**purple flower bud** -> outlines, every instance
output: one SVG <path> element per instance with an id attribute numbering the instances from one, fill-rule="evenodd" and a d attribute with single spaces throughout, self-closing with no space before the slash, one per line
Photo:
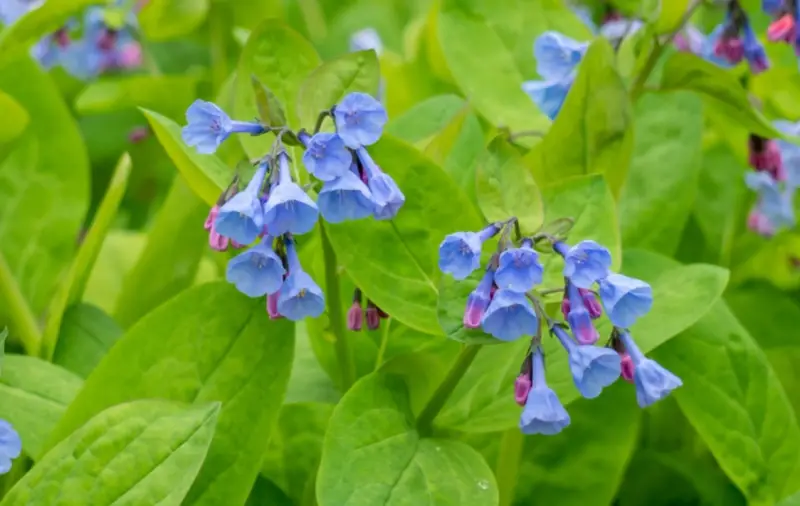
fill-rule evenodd
<path id="1" fill-rule="evenodd" d="M 596 343 L 599 338 L 599 333 L 592 323 L 592 319 L 584 304 L 582 297 L 577 287 L 570 283 L 567 289 L 569 298 L 570 308 L 567 318 L 570 327 L 575 337 L 580 344 L 589 345 Z"/>
<path id="2" fill-rule="evenodd" d="M 771 42 L 784 42 L 791 43 L 794 41 L 796 28 L 796 22 L 793 16 L 787 13 L 770 24 L 767 31 L 767 39 Z"/>
<path id="3" fill-rule="evenodd" d="M 491 297 L 491 290 L 493 285 L 494 273 L 493 269 L 487 269 L 478 286 L 472 291 L 468 297 L 463 319 L 463 323 L 465 327 L 475 329 L 480 327 L 483 316 L 490 303 Z"/>
<path id="4" fill-rule="evenodd" d="M 278 312 L 278 302 L 279 292 L 267 295 L 267 312 L 271 320 L 272 319 L 279 319 L 284 317 Z"/>
<path id="5" fill-rule="evenodd" d="M 518 405 L 523 406 L 525 405 L 532 386 L 531 378 L 529 373 L 523 373 L 516 378 L 514 388 L 514 395 L 515 401 Z"/>
<path id="6" fill-rule="evenodd" d="M 598 319 L 602 314 L 602 307 L 600 303 L 592 291 L 587 289 L 579 289 L 584 305 L 588 311 L 592 319 Z"/>
<path id="7" fill-rule="evenodd" d="M 378 313 L 377 308 L 371 301 L 368 301 L 367 306 L 366 314 L 367 326 L 369 330 L 375 330 L 379 329 L 380 325 L 380 317 Z"/>
<path id="8" fill-rule="evenodd" d="M 621 362 L 621 377 L 626 381 L 630 383 L 634 383 L 634 373 L 635 367 L 631 358 L 629 354 L 625 352 L 620 354 Z"/>
<path id="9" fill-rule="evenodd" d="M 360 331 L 362 327 L 363 318 L 364 316 L 362 307 L 360 302 L 354 301 L 348 311 L 347 316 L 347 326 L 349 330 L 354 331 Z"/>

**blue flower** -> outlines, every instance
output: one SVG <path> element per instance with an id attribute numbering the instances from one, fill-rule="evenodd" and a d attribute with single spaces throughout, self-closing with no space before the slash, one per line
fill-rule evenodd
<path id="1" fill-rule="evenodd" d="M 258 167 L 255 174 L 243 192 L 236 194 L 220 207 L 214 225 L 216 232 L 241 244 L 250 244 L 263 232 L 264 224 L 264 214 L 262 204 L 259 196 L 268 168 L 266 162 L 262 162 Z"/>
<path id="2" fill-rule="evenodd" d="M 22 445 L 21 440 L 18 434 L 10 423 L 4 420 L 0 419 L 0 474 L 4 474 L 9 472 L 12 466 L 12 459 L 18 458 L 21 453 Z"/>
<path id="3" fill-rule="evenodd" d="M 584 56 L 589 44 L 578 42 L 555 31 L 546 31 L 537 38 L 534 43 L 534 55 L 537 65 L 537 73 L 543 78 L 549 80 L 560 79 L 571 75 Z"/>
<path id="4" fill-rule="evenodd" d="M 359 177 L 349 170 L 345 174 L 331 181 L 325 182 L 319 193 L 317 203 L 321 214 L 325 220 L 331 223 L 338 223 L 349 220 L 357 220 L 370 216 L 373 211 L 372 195 L 367 187 Z"/>
<path id="5" fill-rule="evenodd" d="M 374 50 L 379 57 L 383 51 L 383 43 L 377 31 L 373 28 L 368 27 L 353 33 L 350 38 L 350 52 L 369 50 Z"/>
<path id="6" fill-rule="evenodd" d="M 561 325 L 555 325 L 551 329 L 568 353 L 569 365 L 574 382 L 582 396 L 586 398 L 595 398 L 600 395 L 602 389 L 614 383 L 621 373 L 621 358 L 617 352 L 609 348 L 576 344 Z"/>
<path id="7" fill-rule="evenodd" d="M 505 341 L 513 341 L 525 335 L 533 335 L 537 330 L 538 317 L 526 295 L 502 289 L 495 292 L 481 322 L 483 330 L 498 339 Z"/>
<path id="8" fill-rule="evenodd" d="M 227 137 L 233 133 L 246 133 L 257 135 L 265 133 L 265 128 L 257 123 L 234 121 L 220 108 L 215 104 L 198 99 L 187 109 L 186 116 L 188 124 L 182 130 L 182 138 L 187 145 L 195 147 L 200 154 L 212 154 Z"/>
<path id="9" fill-rule="evenodd" d="M 449 273 L 457 280 L 463 280 L 479 267 L 482 245 L 487 240 L 497 234 L 500 228 L 493 223 L 478 233 L 472 232 L 459 232 L 447 235 L 439 246 L 439 255 L 438 266 L 442 272 Z"/>
<path id="10" fill-rule="evenodd" d="M 74 42 L 63 50 L 60 61 L 65 70 L 71 75 L 82 80 L 87 80 L 96 77 L 101 73 L 103 64 L 103 54 L 96 44 L 90 43 L 86 39 Z"/>
<path id="11" fill-rule="evenodd" d="M 318 317 L 323 313 L 325 306 L 324 296 L 321 289 L 301 267 L 295 246 L 294 241 L 290 239 L 285 241 L 286 250 L 289 272 L 279 293 L 278 302 L 278 312 L 289 320 L 298 321 L 308 317 Z"/>
<path id="12" fill-rule="evenodd" d="M 573 81 L 572 77 L 558 80 L 544 81 L 533 80 L 524 82 L 522 85 L 523 92 L 527 93 L 540 110 L 552 120 L 556 118 L 565 101 Z"/>
<path id="13" fill-rule="evenodd" d="M 494 280 L 494 271 L 488 267 L 478 286 L 469 294 L 463 318 L 463 323 L 465 327 L 475 329 L 480 327 L 482 319 L 490 302 L 492 288 Z"/>
<path id="14" fill-rule="evenodd" d="M 651 309 L 653 302 L 652 289 L 649 284 L 640 280 L 619 274 L 613 273 L 599 281 L 599 292 L 602 303 L 611 322 L 617 327 L 628 328 L 640 317 L 645 315 Z"/>
<path id="15" fill-rule="evenodd" d="M 316 205 L 301 187 L 292 181 L 289 164 L 288 155 L 283 151 L 278 157 L 279 164 L 278 183 L 272 187 L 267 201 L 264 207 L 264 223 L 269 233 L 275 235 L 280 235 L 288 232 L 297 235 L 306 233 L 312 230 L 318 218 L 318 209 Z"/>
<path id="16" fill-rule="evenodd" d="M 519 248 L 511 248 L 502 252 L 499 258 L 499 267 L 495 275 L 495 282 L 499 288 L 524 293 L 530 290 L 537 284 L 542 283 L 543 268 L 538 259 L 538 254 L 532 247 L 532 241 L 525 239 Z"/>
<path id="17" fill-rule="evenodd" d="M 544 361 L 541 350 L 538 346 L 533 353 L 533 363 L 532 367 L 533 377 L 533 386 L 529 392 L 524 408 L 522 412 L 519 425 L 522 432 L 528 435 L 538 434 L 549 435 L 557 434 L 570 424 L 570 418 L 557 396 L 547 385 L 545 376 Z"/>
<path id="18" fill-rule="evenodd" d="M 568 283 L 567 290 L 569 305 L 569 311 L 567 315 L 567 321 L 575 337 L 579 343 L 586 345 L 594 344 L 599 338 L 599 333 L 593 324 L 591 314 L 585 304 L 584 299 L 578 288 L 573 283 Z"/>
<path id="19" fill-rule="evenodd" d="M 800 147 L 782 139 L 777 139 L 783 166 L 786 173 L 787 186 L 794 187 L 800 187 Z M 795 123 L 783 120 L 774 121 L 774 126 L 784 133 L 793 136 L 800 136 L 800 122 Z"/>
<path id="20" fill-rule="evenodd" d="M 311 137 L 304 133 L 300 133 L 300 140 L 305 143 L 306 150 L 302 156 L 303 163 L 310 174 L 323 181 L 329 181 L 342 176 L 349 172 L 352 161 L 352 154 L 345 146 L 343 141 L 337 134 L 321 132 Z"/>
<path id="21" fill-rule="evenodd" d="M 338 134 L 348 148 L 354 149 L 371 145 L 378 141 L 382 134 L 383 128 L 388 120 L 387 114 L 383 106 L 379 101 L 367 94 L 358 92 L 354 92 L 347 95 L 334 109 L 334 118 Z"/>
<path id="22" fill-rule="evenodd" d="M 757 73 L 763 72 L 770 66 L 764 48 L 753 31 L 749 21 L 745 20 L 743 28 L 744 33 L 743 44 L 744 56 L 748 63 L 752 72 Z"/>
<path id="23" fill-rule="evenodd" d="M 374 217 L 379 220 L 386 220 L 394 218 L 405 202 L 405 196 L 392 178 L 381 170 L 364 148 L 358 148 L 357 154 L 367 177 L 367 183 L 372 194 Z"/>
<path id="24" fill-rule="evenodd" d="M 285 271 L 282 260 L 272 249 L 273 237 L 267 236 L 259 244 L 231 259 L 227 264 L 226 275 L 227 281 L 235 285 L 239 291 L 250 297 L 258 297 L 268 294 L 272 294 L 278 291 L 283 283 Z"/>
<path id="25" fill-rule="evenodd" d="M 761 4 L 762 6 L 762 10 L 766 13 L 772 15 L 778 14 L 783 7 L 783 0 L 762 0 Z"/>
<path id="26" fill-rule="evenodd" d="M 796 188 L 789 183 L 782 192 L 778 183 L 770 175 L 765 172 L 748 172 L 746 175 L 746 182 L 747 186 L 757 192 L 759 197 L 757 209 L 767 218 L 774 228 L 789 227 L 793 227 L 796 221 L 793 206 L 793 199 Z"/>
<path id="27" fill-rule="evenodd" d="M 611 265 L 611 255 L 608 249 L 592 240 L 585 240 L 570 248 L 562 242 L 556 243 L 554 247 L 558 253 L 563 256 L 565 265 L 563 272 L 564 276 L 569 278 L 570 282 L 579 288 L 589 289 L 593 283 L 607 276 Z"/>
<path id="28" fill-rule="evenodd" d="M 634 383 L 636 390 L 637 401 L 640 407 L 644 408 L 662 399 L 668 395 L 676 388 L 682 386 L 682 381 L 676 376 L 653 360 L 646 358 L 639 349 L 628 332 L 620 329 L 619 336 L 634 365 Z"/>
<path id="29" fill-rule="evenodd" d="M 28 12 L 40 6 L 44 3 L 43 0 L 2 0 L 0 3 L 0 22 L 7 26 L 13 23 Z"/>
<path id="30" fill-rule="evenodd" d="M 635 19 L 614 19 L 603 24 L 600 29 L 599 34 L 613 43 L 620 42 L 624 37 L 629 36 L 637 32 L 645 25 L 642 21 Z"/>

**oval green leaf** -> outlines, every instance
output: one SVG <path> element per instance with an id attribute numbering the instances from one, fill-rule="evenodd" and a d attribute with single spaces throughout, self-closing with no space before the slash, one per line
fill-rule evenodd
<path id="1" fill-rule="evenodd" d="M 149 0 L 139 15 L 139 22 L 143 33 L 148 40 L 157 41 L 170 39 L 191 33 L 201 26 L 205 20 L 210 7 L 210 0 Z"/>
<path id="2" fill-rule="evenodd" d="M 178 119 L 183 117 L 185 111 L 195 97 L 197 81 L 197 77 L 180 75 L 162 76 L 140 75 L 132 76 L 107 78 L 91 83 L 80 93 L 75 102 L 76 111 L 84 115 L 106 113 L 139 107 L 158 110 L 168 117 Z"/>
<path id="3" fill-rule="evenodd" d="M 0 91 L 0 111 L 2 111 L 4 120 L 0 126 L 0 145 L 9 143 L 18 137 L 27 127 L 30 120 L 30 116 L 23 106 L 8 94 Z"/>
<path id="4" fill-rule="evenodd" d="M 97 365 L 121 336 L 124 332 L 115 321 L 101 309 L 91 305 L 81 303 L 69 307 L 63 317 L 57 346 L 53 358 L 54 363 L 78 375 L 83 378 L 87 378 Z"/>

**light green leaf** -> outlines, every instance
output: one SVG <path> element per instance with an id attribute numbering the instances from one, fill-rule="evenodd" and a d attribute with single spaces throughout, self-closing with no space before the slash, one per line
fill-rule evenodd
<path id="1" fill-rule="evenodd" d="M 216 203 L 222 191 L 230 184 L 233 177 L 233 170 L 226 166 L 220 159 L 213 155 L 201 155 L 184 143 L 181 137 L 181 128 L 173 121 L 153 111 L 142 109 L 159 141 L 183 177 L 190 189 L 209 205 Z"/>
<path id="2" fill-rule="evenodd" d="M 681 233 L 694 203 L 697 184 L 701 166 L 703 121 L 702 104 L 698 97 L 683 92 L 667 95 L 646 95 L 640 98 L 636 106 L 635 145 L 630 170 L 619 203 L 620 220 L 623 244 L 627 247 L 650 249 L 671 255 L 677 248 Z"/>
<path id="3" fill-rule="evenodd" d="M 777 504 L 777 506 L 800 506 L 800 491 L 799 491 L 784 499 Z"/>
<path id="4" fill-rule="evenodd" d="M 20 435 L 25 453 L 37 460 L 42 456 L 49 435 L 81 387 L 82 383 L 81 379 L 65 369 L 36 358 L 18 355 L 6 355 L 0 380 L 0 417 L 13 425 Z"/>
<path id="5" fill-rule="evenodd" d="M 558 181 L 573 176 L 597 173 L 604 173 L 614 196 L 618 195 L 627 174 L 633 144 L 632 109 L 626 88 L 616 68 L 614 51 L 607 40 L 599 38 L 590 46 L 579 67 L 577 76 L 555 121 L 543 140 L 527 156 L 537 182 L 542 185 Z"/>
<path id="6" fill-rule="evenodd" d="M 328 110 L 348 94 L 352 92 L 363 92 L 377 97 L 380 78 L 380 71 L 377 58 L 373 50 L 350 53 L 324 63 L 310 74 L 302 83 L 297 94 L 297 106 L 300 125 L 311 131 L 321 111 Z"/>
<path id="7" fill-rule="evenodd" d="M 475 173 L 477 162 L 483 152 L 484 140 L 483 132 L 478 118 L 469 106 L 464 106 L 426 145 L 423 152 L 446 171 L 473 200 L 475 192 Z"/>
<path id="8" fill-rule="evenodd" d="M 83 378 L 87 378 L 97 365 L 121 336 L 124 332 L 113 319 L 100 309 L 94 306 L 86 304 L 77 304 L 68 308 L 63 317 L 58 343 L 53 358 L 54 363 L 67 369 Z"/>
<path id="9" fill-rule="evenodd" d="M 125 277 L 114 314 L 116 320 L 125 328 L 129 327 L 146 313 L 193 284 L 203 255 L 208 249 L 208 234 L 202 226 L 208 214 L 208 206 L 188 188 L 181 178 L 175 178 L 165 201 L 162 205 L 147 238 L 147 243 L 136 264 Z"/>
<path id="10" fill-rule="evenodd" d="M 405 384 L 398 378 L 377 373 L 361 379 L 345 396 L 333 412 L 325 439 L 317 483 L 317 499 L 320 506 L 359 505 L 370 506 L 412 504 L 427 504 L 433 506 L 496 506 L 498 502 L 496 483 L 491 470 L 476 451 L 463 443 L 450 440 L 421 438 L 414 427 Z"/>
<path id="11" fill-rule="evenodd" d="M 406 197 L 406 204 L 392 221 L 365 220 L 326 226 L 340 264 L 358 287 L 382 309 L 407 326 L 426 333 L 440 334 L 436 311 L 438 268 L 436 264 L 437 247 L 447 234 L 463 230 L 479 230 L 483 223 L 469 200 L 447 174 L 416 150 L 402 142 L 384 135 L 379 143 L 370 147 L 370 153 L 386 172 L 392 176 Z"/>
<path id="12" fill-rule="evenodd" d="M 3 113 L 3 121 L 0 125 L 0 145 L 9 143 L 15 139 L 24 132 L 28 125 L 30 117 L 27 111 L 13 98 L 0 90 L 0 109 Z"/>
<path id="13" fill-rule="evenodd" d="M 660 5 L 660 11 L 656 20 L 655 29 L 657 33 L 668 33 L 674 31 L 689 7 L 690 0 L 647 0 L 647 3 Z"/>
<path id="14" fill-rule="evenodd" d="M 410 143 L 424 142 L 445 128 L 466 106 L 464 99 L 455 95 L 441 95 L 429 98 L 416 104 L 401 115 L 391 119 L 386 126 L 385 132 L 400 139 Z"/>
<path id="15" fill-rule="evenodd" d="M 179 506 L 200 469 L 212 439 L 220 408 L 219 403 L 209 403 L 187 408 L 177 403 L 151 400 L 145 400 L 114 406 L 99 414 L 48 453 L 36 466 L 19 481 L 0 504 L 7 506 L 38 504 L 61 506 L 74 505 L 76 500 L 96 506 L 157 504 L 161 506 Z"/>
<path id="16" fill-rule="evenodd" d="M 191 33 L 201 26 L 205 20 L 210 6 L 210 0 L 149 0 L 138 16 L 140 25 L 143 33 L 148 40 L 158 41 L 176 38 Z"/>
<path id="17" fill-rule="evenodd" d="M 294 327 L 288 320 L 270 320 L 265 311 L 263 299 L 249 299 L 225 283 L 209 283 L 185 291 L 150 313 L 127 332 L 95 369 L 53 433 L 52 443 L 61 440 L 96 414 L 110 406 L 135 399 L 160 398 L 198 403 L 214 400 L 222 402 L 219 423 L 206 461 L 186 500 L 186 504 L 243 504 L 258 471 L 287 385 L 292 360 Z"/>
<path id="18" fill-rule="evenodd" d="M 84 115 L 105 113 L 138 107 L 159 110 L 162 114 L 175 119 L 182 119 L 185 111 L 195 97 L 197 79 L 193 76 L 172 75 L 168 76 L 139 75 L 107 78 L 91 83 L 80 93 L 75 102 L 77 112 Z"/>

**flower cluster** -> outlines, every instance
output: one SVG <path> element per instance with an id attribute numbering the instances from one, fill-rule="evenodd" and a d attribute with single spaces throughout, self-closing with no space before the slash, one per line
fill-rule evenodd
<path id="1" fill-rule="evenodd" d="M 272 132 L 277 134 L 273 152 L 258 162 L 255 174 L 241 192 L 237 176 L 211 209 L 205 224 L 211 248 L 224 252 L 228 247 L 241 248 L 258 240 L 256 245 L 235 257 L 228 264 L 226 277 L 241 292 L 251 297 L 267 296 L 268 313 L 274 318 L 284 316 L 293 320 L 318 316 L 324 310 L 324 298 L 321 290 L 301 267 L 297 253 L 295 236 L 311 232 L 320 215 L 330 224 L 372 216 L 379 220 L 392 219 L 405 202 L 405 197 L 392 178 L 381 170 L 365 148 L 380 139 L 387 117 L 384 108 L 377 100 L 363 93 L 351 93 L 325 114 L 333 115 L 336 133 L 317 132 L 312 135 L 302 129 L 295 134 L 285 127 L 268 127 L 258 122 L 234 121 L 215 104 L 199 100 L 190 106 L 186 114 L 188 124 L 181 130 L 184 142 L 204 154 L 211 154 L 232 134 L 260 135 Z M 285 135 L 294 136 L 305 149 L 302 159 L 307 172 L 320 184 L 316 203 L 292 175 L 291 160 L 280 139 Z M 368 325 L 372 326 L 371 311 L 367 308 Z"/>
<path id="2" fill-rule="evenodd" d="M 385 312 L 372 301 L 367 298 L 366 305 L 364 309 L 362 293 L 360 289 L 356 288 L 354 292 L 352 304 L 347 313 L 347 326 L 350 331 L 358 331 L 362 330 L 363 322 L 366 316 L 367 329 L 372 330 L 376 330 L 380 328 L 380 321 L 390 316 Z"/>
<path id="3" fill-rule="evenodd" d="M 497 251 L 493 253 L 477 286 L 468 296 L 463 321 L 465 328 L 479 328 L 501 341 L 511 341 L 527 335 L 533 337 L 515 385 L 515 400 L 524 407 L 519 426 L 525 434 L 556 434 L 569 424 L 570 418 L 553 390 L 547 386 L 541 339 L 543 319 L 568 355 L 569 368 L 577 389 L 585 398 L 595 398 L 620 376 L 634 383 L 639 406 L 646 407 L 664 397 L 682 383 L 678 378 L 652 360 L 645 358 L 627 329 L 651 309 L 653 301 L 652 288 L 643 281 L 611 271 L 611 254 L 605 247 L 589 239 L 572 246 L 548 234 L 540 233 L 530 237 L 518 237 L 516 243 L 508 238 L 516 221 L 513 217 L 510 221 L 493 223 L 478 232 L 456 232 L 445 237 L 439 248 L 439 267 L 443 271 L 462 281 L 480 267 L 483 244 L 499 234 Z M 540 290 L 544 270 L 535 247 L 548 241 L 554 252 L 564 258 L 564 287 Z M 561 308 L 566 323 L 556 321 L 546 314 L 543 295 L 555 292 L 563 293 Z M 605 314 L 614 326 L 608 347 L 595 346 L 600 336 L 593 321 Z"/>
<path id="4" fill-rule="evenodd" d="M 142 62 L 142 52 L 141 47 L 135 36 L 137 25 L 136 13 L 146 3 L 141 0 L 126 8 L 126 0 L 118 0 L 109 8 L 91 7 L 85 11 L 82 21 L 72 20 L 55 32 L 39 41 L 32 49 L 32 54 L 46 70 L 61 65 L 67 72 L 80 79 L 91 79 L 105 72 L 138 68 Z M 5 25 L 11 25 L 28 12 L 41 6 L 45 0 L 34 1 L 24 0 L 4 0 L 0 5 L 0 21 Z"/>

